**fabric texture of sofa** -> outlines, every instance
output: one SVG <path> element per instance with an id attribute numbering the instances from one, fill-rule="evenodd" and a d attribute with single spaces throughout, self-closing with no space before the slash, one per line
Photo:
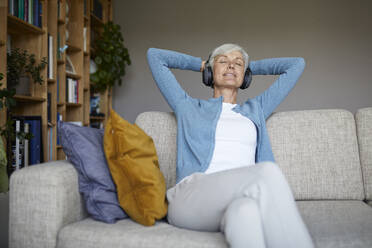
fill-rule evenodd
<path id="1" fill-rule="evenodd" d="M 281 112 L 275 113 L 267 120 L 268 131 L 276 161 L 287 178 L 296 199 L 301 214 L 317 247 L 372 247 L 372 206 L 367 204 L 372 202 L 372 108 L 365 108 L 357 111 L 355 115 L 345 110 L 334 109 L 328 110 L 312 110 Z M 56 161 L 24 168 L 12 174 L 10 185 L 10 207 L 9 240 L 11 248 L 22 247 L 57 247 L 61 248 L 74 247 L 84 248 L 105 247 L 228 247 L 221 233 L 201 232 L 177 228 L 170 225 L 165 221 L 158 221 L 154 226 L 146 227 L 136 223 L 129 219 L 120 220 L 114 224 L 107 224 L 94 220 L 87 216 L 82 198 L 78 190 L 78 179 L 76 169 L 67 161 Z M 136 122 L 154 140 L 161 170 L 166 180 L 167 188 L 173 187 L 176 180 L 176 120 L 173 113 L 157 112 L 144 112 L 137 117 Z"/>

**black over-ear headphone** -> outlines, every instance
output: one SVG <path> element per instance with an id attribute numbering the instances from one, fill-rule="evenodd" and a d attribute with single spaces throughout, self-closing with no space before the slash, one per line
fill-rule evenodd
<path id="1" fill-rule="evenodd" d="M 212 69 L 209 63 L 210 58 L 211 54 L 206 62 L 204 70 L 202 74 L 202 80 L 205 85 L 213 88 L 213 74 Z M 244 89 L 248 88 L 252 80 L 252 74 L 251 70 L 248 66 L 245 72 L 244 79 L 240 89 Z"/>

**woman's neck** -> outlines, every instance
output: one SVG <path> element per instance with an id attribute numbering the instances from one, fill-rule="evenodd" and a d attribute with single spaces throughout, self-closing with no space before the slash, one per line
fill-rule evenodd
<path id="1" fill-rule="evenodd" d="M 237 100 L 237 89 L 227 88 L 214 88 L 214 93 L 213 97 L 216 98 L 223 96 L 223 102 L 228 103 L 236 104 Z"/>

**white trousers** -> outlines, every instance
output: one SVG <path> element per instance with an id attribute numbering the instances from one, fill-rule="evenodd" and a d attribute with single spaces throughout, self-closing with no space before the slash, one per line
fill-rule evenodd
<path id="1" fill-rule="evenodd" d="M 314 247 L 308 231 L 299 213 L 293 196 L 289 186 L 281 170 L 275 163 L 263 162 L 248 167 L 244 167 L 208 174 L 196 173 L 182 181 L 167 191 L 168 209 L 168 222 L 175 226 L 188 229 L 213 232 L 220 231 L 224 233 L 227 243 L 234 248 L 248 247 L 291 248 L 310 248 Z"/>

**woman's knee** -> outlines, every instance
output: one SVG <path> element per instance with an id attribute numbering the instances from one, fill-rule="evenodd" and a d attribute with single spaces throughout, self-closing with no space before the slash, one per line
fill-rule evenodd
<path id="1" fill-rule="evenodd" d="M 232 201 L 228 206 L 225 213 L 224 217 L 224 221 L 230 221 L 234 219 L 239 219 L 250 216 L 255 215 L 260 215 L 259 213 L 259 209 L 257 203 L 255 199 L 248 197 L 241 197 L 243 198 L 238 198 Z"/>

